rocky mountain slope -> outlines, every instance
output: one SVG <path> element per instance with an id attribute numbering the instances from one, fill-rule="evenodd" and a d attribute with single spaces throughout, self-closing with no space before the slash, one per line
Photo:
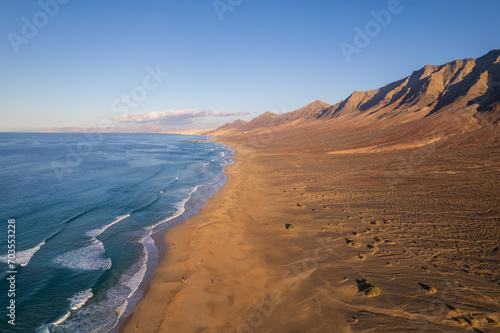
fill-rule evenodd
<path id="1" fill-rule="evenodd" d="M 300 134 L 301 129 L 322 133 L 335 134 L 340 128 L 362 131 L 382 130 L 394 140 L 402 139 L 411 132 L 420 133 L 424 143 L 446 136 L 465 133 L 478 129 L 481 123 L 497 126 L 500 119 L 500 50 L 493 50 L 480 58 L 457 60 L 438 66 L 427 65 L 407 77 L 375 90 L 354 92 L 347 98 L 333 105 L 320 101 L 316 101 L 300 109 L 280 115 L 267 112 L 248 122 L 240 121 L 225 125 L 205 134 L 219 136 L 229 136 L 272 131 L 276 133 L 293 130 Z"/>

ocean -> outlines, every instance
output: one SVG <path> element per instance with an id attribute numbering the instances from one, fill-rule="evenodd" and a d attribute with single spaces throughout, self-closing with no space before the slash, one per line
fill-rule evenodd
<path id="1" fill-rule="evenodd" d="M 133 312 L 145 288 L 154 276 L 154 270 L 158 264 L 161 246 L 153 241 L 155 237 L 199 211 L 205 200 L 215 193 L 226 181 L 223 169 L 232 162 L 233 151 L 221 143 L 208 142 L 206 137 L 163 134 L 0 133 L 0 278 L 0 332 L 115 332 L 126 317 Z M 8 267 L 8 245 L 14 244 L 16 252 L 15 265 Z M 15 306 L 13 314 L 11 303 L 13 299 Z"/>

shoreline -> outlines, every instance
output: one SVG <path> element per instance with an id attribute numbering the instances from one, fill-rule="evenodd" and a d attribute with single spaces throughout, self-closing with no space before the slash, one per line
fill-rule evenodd
<path id="1" fill-rule="evenodd" d="M 146 282 L 141 291 L 142 295 L 139 301 L 136 305 L 146 297 L 149 292 L 151 283 L 156 276 L 156 270 L 164 259 L 169 250 L 169 245 L 165 241 L 166 234 L 173 228 L 185 222 L 194 216 L 198 215 L 207 201 L 214 195 L 207 197 L 204 201 L 198 204 L 194 203 L 187 208 L 185 212 L 171 220 L 165 225 L 160 227 L 149 236 L 153 241 L 154 245 L 158 252 L 158 262 L 153 271 L 154 276 L 151 280 Z M 127 325 L 135 311 L 134 311 L 119 321 L 120 323 L 117 327 L 119 333 L 123 332 L 124 327 Z M 222 185 L 223 188 L 227 180 Z"/>
<path id="2" fill-rule="evenodd" d="M 120 326 L 120 332 L 236 332 L 252 332 L 256 329 L 270 328 L 274 331 L 304 331 L 319 320 L 314 308 L 301 308 L 294 318 L 289 318 L 290 305 L 294 303 L 301 304 L 304 292 L 311 286 L 307 278 L 311 272 L 306 266 L 314 255 L 331 259 L 332 248 L 338 246 L 326 239 L 317 239 L 309 236 L 315 234 L 303 227 L 290 233 L 285 227 L 285 221 L 289 221 L 296 225 L 311 218 L 311 210 L 296 206 L 297 199 L 302 197 L 295 191 L 286 191 L 294 188 L 283 176 L 283 170 L 270 170 L 268 163 L 261 159 L 268 157 L 268 152 L 257 150 L 237 142 L 223 142 L 235 150 L 234 163 L 226 168 L 227 184 L 205 203 L 200 213 L 169 230 L 165 235 L 165 244 L 175 243 L 175 249 L 167 251 L 165 258 L 157 267 L 155 278 L 151 281 L 148 294 L 142 298 L 126 325 Z M 339 314 L 335 313 L 331 317 L 339 320 L 335 326 L 337 332 L 347 332 L 347 325 L 340 322 Z M 294 244 L 305 236 L 307 249 L 298 249 Z M 283 166 L 280 159 L 276 166 Z M 284 161 L 288 161 L 288 156 L 284 156 Z M 297 270 L 297 261 L 301 266 Z"/>
<path id="3" fill-rule="evenodd" d="M 197 280 L 197 277 L 191 279 L 193 276 L 188 273 L 183 274 L 178 265 L 184 260 L 180 256 L 187 250 L 192 230 L 201 224 L 207 215 L 213 213 L 234 189 L 235 182 L 238 176 L 236 170 L 239 166 L 237 151 L 233 148 L 231 148 L 235 153 L 232 164 L 226 166 L 225 170 L 226 182 L 216 193 L 206 200 L 199 213 L 190 217 L 171 228 L 163 235 L 163 245 L 167 251 L 162 259 L 156 269 L 155 276 L 147 286 L 148 292 L 144 294 L 142 298 L 137 305 L 136 310 L 119 326 L 119 332 L 135 332 L 139 330 L 142 332 L 152 332 L 157 330 L 163 321 L 163 316 L 165 315 L 166 305 L 170 304 L 175 297 L 174 295 L 186 287 L 192 284 L 192 280 Z M 219 281 L 213 277 L 207 277 L 205 280 L 207 287 L 214 287 Z M 202 257 L 195 263 L 199 267 L 205 267 L 210 264 L 206 259 L 201 263 Z M 161 295 L 165 295 L 169 299 L 162 306 L 158 306 L 161 301 Z M 183 282 L 181 277 L 185 277 L 187 281 Z M 170 247 L 175 243 L 175 248 Z M 169 284 L 166 286 L 161 286 L 165 284 Z"/>
<path id="4" fill-rule="evenodd" d="M 488 327 L 492 321 L 499 321 L 498 304 L 499 288 L 494 277 L 497 272 L 494 234 L 484 234 L 470 219 L 486 212 L 494 217 L 498 202 L 484 200 L 486 191 L 494 190 L 498 180 L 487 178 L 494 173 L 495 156 L 491 154 L 492 166 L 483 167 L 490 172 L 461 173 L 461 181 L 475 186 L 465 190 L 453 182 L 455 174 L 444 175 L 435 172 L 437 162 L 442 168 L 468 170 L 467 162 L 475 152 L 468 149 L 440 149 L 421 162 L 404 184 L 392 190 L 384 172 L 400 162 L 402 151 L 332 155 L 321 150 L 299 154 L 274 146 L 252 146 L 250 140 L 244 138 L 221 140 L 235 151 L 234 164 L 226 167 L 227 182 L 204 206 L 200 213 L 169 230 L 165 235 L 166 244 L 176 243 L 159 264 L 147 295 L 138 303 L 136 311 L 120 332 L 316 332 L 332 332 L 372 331 L 374 327 L 383 327 L 386 332 L 396 332 L 402 329 L 459 332 L 474 319 L 479 327 Z M 455 249 L 456 230 L 467 230 L 473 237 L 460 236 L 465 245 Z M 364 292 L 368 283 L 380 292 L 372 297 Z M 473 256 L 484 261 L 483 268 L 474 268 Z M 453 205 L 458 198 L 469 205 L 459 208 Z M 459 164 L 452 158 L 459 154 L 464 162 Z M 485 189 L 484 180 L 489 180 L 492 185 Z M 482 292 L 486 283 L 491 294 Z M 447 191 L 451 183 L 457 192 Z M 455 212 L 443 215 L 443 209 Z M 486 153 L 493 148 L 484 147 Z"/>
<path id="5" fill-rule="evenodd" d="M 312 321 L 318 321 L 317 315 L 309 313 L 315 309 L 308 309 L 309 319 L 301 320 L 304 314 L 288 319 L 289 302 L 299 301 L 303 295 L 301 291 L 297 292 L 298 286 L 309 287 L 303 271 L 297 272 L 295 266 L 297 258 L 302 265 L 307 264 L 307 259 L 318 253 L 324 258 L 328 258 L 331 244 L 313 238 L 311 243 L 313 252 L 308 249 L 305 253 L 289 245 L 300 235 L 305 236 L 310 233 L 306 230 L 287 231 L 283 221 L 309 219 L 311 211 L 296 207 L 297 193 L 282 191 L 290 188 L 291 184 L 284 184 L 283 173 L 276 170 L 268 171 L 268 165 L 260 160 L 268 154 L 235 142 L 225 143 L 235 150 L 234 163 L 226 168 L 227 183 L 205 204 L 200 213 L 169 230 L 165 235 L 165 244 L 175 243 L 175 249 L 167 251 L 165 258 L 157 267 L 155 278 L 150 282 L 148 294 L 142 298 L 126 325 L 120 326 L 120 332 L 197 332 L 201 331 L 218 332 L 251 332 L 258 328 L 272 327 L 280 331 L 289 331 L 298 328 L 305 330 Z M 264 320 L 272 314 L 279 324 Z M 345 325 L 338 324 L 339 332 L 344 332 Z"/>
<path id="6" fill-rule="evenodd" d="M 158 262 L 153 267 L 152 273 L 153 277 L 149 280 L 140 283 L 144 285 L 138 291 L 142 294 L 139 300 L 135 305 L 135 307 L 146 297 L 149 292 L 151 283 L 156 277 L 156 270 L 162 262 L 169 251 L 169 244 L 165 240 L 166 234 L 173 228 L 185 222 L 194 216 L 198 215 L 209 200 L 222 189 L 227 182 L 227 178 L 226 171 L 227 167 L 235 163 L 232 157 L 229 163 L 226 162 L 221 164 L 222 169 L 220 173 L 209 182 L 200 186 L 202 192 L 199 198 L 191 198 L 184 204 L 184 210 L 180 215 L 176 216 L 154 229 L 150 236 L 153 242 L 154 246 L 158 252 Z M 118 332 L 122 332 L 129 322 L 136 310 L 134 310 L 125 317 L 118 320 L 118 324 L 114 329 Z M 227 149 L 234 152 L 231 147 L 226 145 Z M 221 181 L 218 180 L 220 177 Z"/>

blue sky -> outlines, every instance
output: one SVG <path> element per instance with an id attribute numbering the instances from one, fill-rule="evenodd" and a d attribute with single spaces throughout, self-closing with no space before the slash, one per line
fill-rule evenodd
<path id="1" fill-rule="evenodd" d="M 97 126 L 101 120 L 111 118 L 124 124 L 140 119 L 146 123 L 151 119 L 173 127 L 212 127 L 239 118 L 251 118 L 266 111 L 289 112 L 318 99 L 333 104 L 346 97 L 354 90 L 374 89 L 404 77 L 427 64 L 439 64 L 456 59 L 480 56 L 500 46 L 500 2 L 491 0 L 450 1 L 404 0 L 398 1 L 265 0 L 246 0 L 108 1 L 58 0 L 24 1 L 0 0 L 0 130 L 69 126 L 86 127 Z M 372 28 L 369 42 L 360 45 L 347 62 L 340 46 L 343 42 L 356 48 L 354 27 Z M 375 20 L 371 12 L 385 10 L 391 14 L 378 28 L 370 22 Z M 163 73 L 157 81 L 151 75 L 151 70 Z M 122 96 L 136 96 L 127 105 Z M 36 32 L 30 31 L 25 25 L 35 25 Z M 155 112 L 153 119 L 141 114 Z"/>

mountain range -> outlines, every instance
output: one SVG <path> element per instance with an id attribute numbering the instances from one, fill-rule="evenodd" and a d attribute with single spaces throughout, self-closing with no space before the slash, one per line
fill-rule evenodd
<path id="1" fill-rule="evenodd" d="M 336 139 L 333 150 L 342 150 L 359 141 L 360 137 L 351 138 L 351 144 L 337 140 L 339 136 L 349 136 L 348 133 L 377 133 L 371 136 L 370 145 L 358 144 L 357 148 L 381 150 L 387 145 L 404 147 L 421 145 L 454 135 L 472 132 L 484 127 L 497 128 L 500 120 L 500 50 L 496 49 L 489 52 L 480 58 L 457 60 L 438 66 L 427 65 L 404 78 L 377 89 L 366 91 L 354 91 L 349 97 L 332 105 L 319 100 L 297 110 L 280 115 L 268 111 L 250 121 L 237 120 L 205 133 L 214 136 L 256 135 L 260 133 L 272 131 L 276 138 L 294 138 L 293 133 L 313 133 L 327 140 Z"/>

